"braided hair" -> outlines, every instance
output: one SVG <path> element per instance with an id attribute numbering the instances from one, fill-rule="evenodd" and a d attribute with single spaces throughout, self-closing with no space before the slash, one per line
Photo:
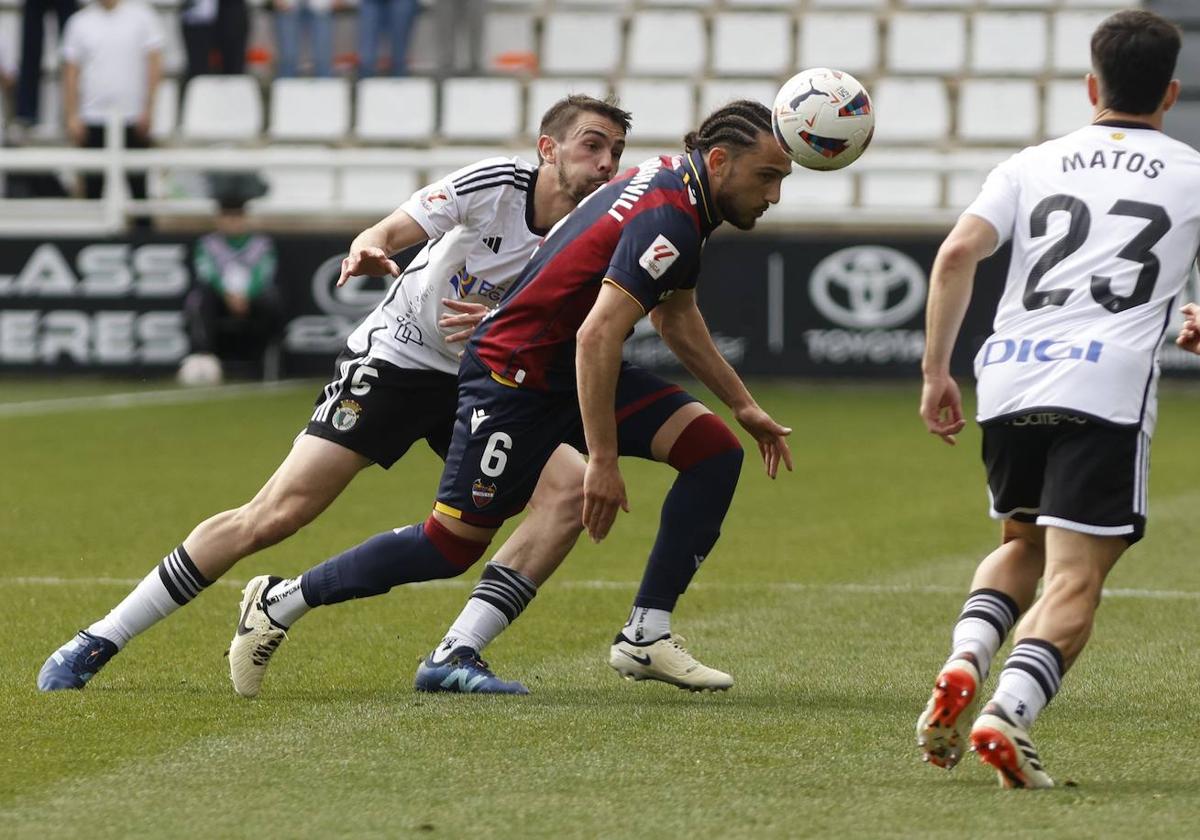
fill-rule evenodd
<path id="1" fill-rule="evenodd" d="M 734 153 L 755 146 L 760 133 L 772 134 L 770 109 L 758 102 L 750 100 L 736 100 L 715 110 L 703 121 L 698 130 L 689 132 L 684 138 L 684 147 L 687 153 L 698 149 L 704 154 L 717 145 L 724 146 Z"/>

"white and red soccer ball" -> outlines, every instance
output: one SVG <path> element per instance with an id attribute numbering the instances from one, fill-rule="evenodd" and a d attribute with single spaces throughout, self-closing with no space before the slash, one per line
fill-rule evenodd
<path id="1" fill-rule="evenodd" d="M 782 86 L 772 107 L 772 128 L 779 144 L 795 162 L 806 168 L 816 170 L 833 170 L 845 167 L 861 156 L 871 142 L 875 118 L 869 95 L 861 83 L 848 73 L 827 68 L 812 68 L 795 75 Z"/>

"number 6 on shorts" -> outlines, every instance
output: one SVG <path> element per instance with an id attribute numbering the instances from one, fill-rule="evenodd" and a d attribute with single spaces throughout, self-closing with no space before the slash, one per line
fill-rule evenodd
<path id="1" fill-rule="evenodd" d="M 480 468 L 484 475 L 493 478 L 502 474 L 507 464 L 507 451 L 511 450 L 513 443 L 511 437 L 505 432 L 495 432 L 490 437 L 483 452 L 480 464 Z"/>

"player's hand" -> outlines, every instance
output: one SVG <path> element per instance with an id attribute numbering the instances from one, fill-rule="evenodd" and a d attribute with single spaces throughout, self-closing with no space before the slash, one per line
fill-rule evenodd
<path id="1" fill-rule="evenodd" d="M 1179 347 L 1200 356 L 1200 306 L 1194 303 L 1188 303 L 1182 307 L 1181 312 L 1185 315 L 1185 320 L 1175 341 Z"/>
<path id="2" fill-rule="evenodd" d="M 582 522 L 592 541 L 598 543 L 606 537 L 614 522 L 619 508 L 626 512 L 630 510 L 623 481 L 616 460 L 609 461 L 593 458 L 588 463 L 585 474 Z"/>
<path id="3" fill-rule="evenodd" d="M 248 316 L 250 312 L 250 299 L 245 295 L 230 293 L 225 293 L 224 298 L 227 307 L 232 315 L 237 318 L 244 318 Z"/>
<path id="4" fill-rule="evenodd" d="M 438 323 L 439 327 L 444 330 L 459 327 L 464 328 L 445 337 L 446 343 L 464 342 L 471 336 L 478 325 L 491 309 L 483 304 L 443 298 L 442 302 L 445 307 L 459 313 L 455 315 L 442 315 Z"/>
<path id="5" fill-rule="evenodd" d="M 781 425 L 775 421 L 756 403 L 734 411 L 735 418 L 741 426 L 755 438 L 768 476 L 774 480 L 781 460 L 789 472 L 793 470 L 793 463 L 786 437 L 791 434 L 792 429 Z"/>
<path id="6" fill-rule="evenodd" d="M 962 411 L 961 394 L 955 381 L 947 373 L 925 377 L 923 386 L 919 412 L 929 432 L 940 437 L 949 445 L 956 445 L 956 436 L 965 426 Z"/>
<path id="7" fill-rule="evenodd" d="M 381 248 L 371 247 L 352 252 L 342 261 L 341 272 L 336 286 L 341 287 L 353 276 L 367 275 L 377 277 L 387 276 L 398 277 L 400 273 L 399 267 Z"/>

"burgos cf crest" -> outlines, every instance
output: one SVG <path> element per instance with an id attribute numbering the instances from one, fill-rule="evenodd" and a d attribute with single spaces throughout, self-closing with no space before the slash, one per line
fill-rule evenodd
<path id="1" fill-rule="evenodd" d="M 353 400 L 343 400 L 334 412 L 331 419 L 331 424 L 336 430 L 344 432 L 350 430 L 356 425 L 362 411 L 361 405 Z"/>
<path id="2" fill-rule="evenodd" d="M 482 479 L 476 479 L 472 486 L 472 498 L 474 503 L 477 508 L 482 508 L 491 503 L 497 491 L 495 483 L 486 482 Z"/>

